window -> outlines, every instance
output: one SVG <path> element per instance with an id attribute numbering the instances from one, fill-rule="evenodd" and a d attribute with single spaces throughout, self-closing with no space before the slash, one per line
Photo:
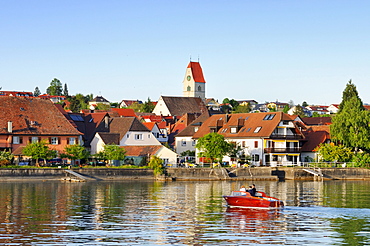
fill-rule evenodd
<path id="1" fill-rule="evenodd" d="M 71 145 L 72 145 L 76 144 L 76 138 L 71 137 L 69 138 L 68 139 L 68 144 Z"/>
<path id="2" fill-rule="evenodd" d="M 31 137 L 30 141 L 31 143 L 35 143 L 39 142 L 39 137 Z"/>
<path id="3" fill-rule="evenodd" d="M 50 140 L 50 144 L 54 145 L 58 145 L 59 141 L 58 142 L 58 137 L 51 137 Z"/>
<path id="4" fill-rule="evenodd" d="M 242 141 L 241 144 L 242 147 L 245 147 L 245 141 Z"/>
<path id="5" fill-rule="evenodd" d="M 258 141 L 254 141 L 254 148 L 258 148 Z"/>
<path id="6" fill-rule="evenodd" d="M 231 132 L 232 133 L 236 133 L 237 132 L 237 128 L 235 127 L 231 127 L 230 133 Z"/>
<path id="7" fill-rule="evenodd" d="M 23 141 L 22 137 L 17 136 L 13 136 L 13 144 L 20 144 L 23 142 L 22 139 Z"/>
<path id="8" fill-rule="evenodd" d="M 201 89 L 201 86 L 198 86 L 198 91 L 201 91 L 202 87 Z"/>
<path id="9" fill-rule="evenodd" d="M 257 127 L 254 131 L 254 133 L 258 133 L 260 131 L 262 127 Z"/>
<path id="10" fill-rule="evenodd" d="M 194 127 L 194 132 L 197 132 L 199 128 L 200 127 Z"/>
<path id="11" fill-rule="evenodd" d="M 135 134 L 135 140 L 143 140 L 142 134 Z"/>
<path id="12" fill-rule="evenodd" d="M 196 140 L 192 140 L 192 146 L 195 146 L 196 144 Z"/>
<path id="13" fill-rule="evenodd" d="M 181 143 L 182 146 L 186 146 L 186 140 L 182 140 Z"/>
<path id="14" fill-rule="evenodd" d="M 252 161 L 257 162 L 260 160 L 259 155 L 257 154 L 253 154 L 252 157 Z"/>
<path id="15" fill-rule="evenodd" d="M 191 91 L 191 87 L 189 85 L 187 88 L 187 91 Z"/>

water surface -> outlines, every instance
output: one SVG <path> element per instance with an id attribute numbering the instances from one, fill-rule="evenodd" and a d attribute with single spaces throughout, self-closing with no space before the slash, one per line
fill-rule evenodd
<path id="1" fill-rule="evenodd" d="M 0 182 L 0 245 L 257 245 L 370 245 L 370 183 L 365 181 L 345 181 L 312 182 L 290 181 L 285 182 L 263 181 L 256 181 L 257 188 L 272 196 L 280 198 L 285 202 L 286 208 L 278 210 L 228 209 L 221 196 L 249 183 L 227 181 L 207 182 L 142 182 L 144 181 L 67 183 L 57 181 L 41 182 Z"/>

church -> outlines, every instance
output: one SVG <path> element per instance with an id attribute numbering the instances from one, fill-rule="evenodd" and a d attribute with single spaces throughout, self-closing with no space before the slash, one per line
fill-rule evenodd
<path id="1" fill-rule="evenodd" d="M 205 100 L 205 86 L 206 82 L 204 78 L 202 69 L 199 62 L 194 62 L 190 61 L 189 65 L 187 67 L 185 75 L 183 82 L 183 97 L 198 97 L 204 100 Z"/>

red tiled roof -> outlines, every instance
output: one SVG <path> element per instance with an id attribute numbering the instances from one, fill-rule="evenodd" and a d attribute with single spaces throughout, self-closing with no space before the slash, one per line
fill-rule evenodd
<path id="1" fill-rule="evenodd" d="M 278 125 L 282 120 L 288 120 L 292 121 L 288 115 L 281 112 L 269 112 L 267 113 L 244 113 L 227 115 L 225 114 L 213 115 L 205 121 L 202 125 L 194 135 L 193 138 L 197 139 L 211 132 L 211 128 L 216 129 L 218 133 L 222 135 L 227 138 L 250 138 L 269 137 L 273 132 Z M 239 126 L 240 130 L 236 133 L 231 133 L 231 128 Z M 273 119 L 264 120 L 267 115 L 274 115 Z M 259 127 L 258 133 L 254 131 Z"/>
<path id="2" fill-rule="evenodd" d="M 74 127 L 54 104 L 53 102 L 39 98 L 35 98 L 3 96 L 0 99 L 0 110 L 1 114 L 0 121 L 0 134 L 8 134 L 7 125 L 10 120 L 12 123 L 13 134 L 49 135 L 81 135 L 81 133 Z"/>
<path id="3" fill-rule="evenodd" d="M 160 145 L 149 145 L 145 146 L 122 146 L 120 147 L 126 150 L 126 156 L 143 156 L 154 155 L 164 146 Z"/>
<path id="4" fill-rule="evenodd" d="M 123 108 L 113 108 L 111 109 L 119 114 L 119 116 L 128 117 L 136 117 L 135 111 L 133 109 Z"/>
<path id="5" fill-rule="evenodd" d="M 188 66 L 188 68 L 191 68 L 193 76 L 193 78 L 195 82 L 206 83 L 206 82 L 203 75 L 202 69 L 199 62 L 190 62 Z"/>
<path id="6" fill-rule="evenodd" d="M 323 144 L 326 140 L 330 139 L 330 130 L 329 126 L 325 125 L 321 125 L 323 126 L 312 126 L 307 130 L 303 132 L 306 141 L 302 147 L 301 151 L 304 152 L 310 152 L 314 151 L 316 147 L 318 147 L 322 142 Z"/>

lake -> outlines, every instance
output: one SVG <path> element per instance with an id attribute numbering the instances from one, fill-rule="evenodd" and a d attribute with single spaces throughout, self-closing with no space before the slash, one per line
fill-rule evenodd
<path id="1" fill-rule="evenodd" d="M 241 185 L 251 185 L 246 181 L 176 182 L 151 182 L 147 181 L 66 183 L 58 181 L 20 181 L 18 182 L 0 182 L 0 245 L 276 245 L 370 245 L 370 182 L 366 181 L 255 181 L 258 190 L 264 191 L 269 195 L 282 199 L 286 205 L 284 209 L 276 210 L 229 209 L 221 196 L 228 194 L 233 190 L 238 190 Z"/>

